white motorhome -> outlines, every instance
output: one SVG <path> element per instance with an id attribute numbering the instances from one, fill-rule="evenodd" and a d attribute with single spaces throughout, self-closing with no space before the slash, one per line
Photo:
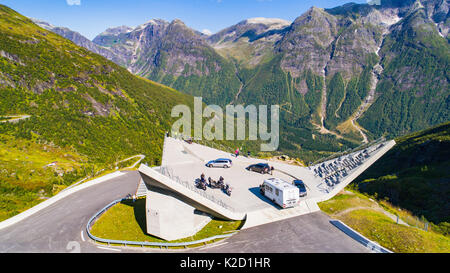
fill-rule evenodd
<path id="1" fill-rule="evenodd" d="M 300 203 L 299 192 L 299 188 L 298 188 L 292 184 L 277 178 L 271 178 L 264 181 L 264 183 L 260 186 L 260 190 L 262 194 L 283 208 L 287 208 L 296 206 Z"/>

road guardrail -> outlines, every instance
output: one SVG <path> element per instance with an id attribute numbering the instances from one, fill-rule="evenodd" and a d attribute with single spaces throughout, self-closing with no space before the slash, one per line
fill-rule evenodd
<path id="1" fill-rule="evenodd" d="M 331 220 L 330 223 L 350 237 L 374 252 L 381 253 L 393 253 L 393 252 L 368 239 L 362 235 L 346 225 L 342 222 L 338 220 Z"/>
<path id="2" fill-rule="evenodd" d="M 145 246 L 165 248 L 172 247 L 187 247 L 193 245 L 201 244 L 205 244 L 208 242 L 220 239 L 224 239 L 232 236 L 238 233 L 237 232 L 229 233 L 231 234 L 218 235 L 211 237 L 195 241 L 178 243 L 168 243 L 146 242 L 142 242 L 119 240 L 113 240 L 101 238 L 95 236 L 90 232 L 93 225 L 97 219 L 109 209 L 115 205 L 121 202 L 130 199 L 124 198 L 123 199 L 119 199 L 112 202 L 106 206 L 94 215 L 88 222 L 86 227 L 86 231 L 89 237 L 96 242 L 105 243 L 109 245 L 111 244 L 115 244 L 127 246 L 129 245 L 138 246 L 144 247 Z"/>

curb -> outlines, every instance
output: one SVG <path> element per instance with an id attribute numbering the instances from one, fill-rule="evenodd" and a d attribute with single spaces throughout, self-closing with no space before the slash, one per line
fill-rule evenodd
<path id="1" fill-rule="evenodd" d="M 91 217 L 86 226 L 86 232 L 90 239 L 91 239 L 96 243 L 98 242 L 110 244 L 117 244 L 127 246 L 133 245 L 134 246 L 139 246 L 143 247 L 145 246 L 165 248 L 172 247 L 187 247 L 192 245 L 201 244 L 206 244 L 207 242 L 219 239 L 223 239 L 228 238 L 238 233 L 238 231 L 233 232 L 229 234 L 219 235 L 195 241 L 180 243 L 167 243 L 145 242 L 127 241 L 106 239 L 97 237 L 91 234 L 90 230 L 92 226 L 99 217 L 109 209 L 115 205 L 127 199 L 126 198 L 122 199 L 119 199 L 112 202 L 106 206 L 98 212 L 92 217 Z"/>
<path id="2" fill-rule="evenodd" d="M 115 172 L 103 176 L 99 178 L 92 180 L 80 185 L 59 193 L 56 195 L 21 213 L 1 222 L 0 223 L 0 230 L 6 228 L 15 224 L 52 205 L 57 202 L 74 193 L 95 185 L 102 183 L 114 178 L 124 175 L 126 173 L 119 172 Z"/>
<path id="3" fill-rule="evenodd" d="M 393 253 L 393 252 L 379 245 L 378 243 L 371 241 L 365 237 L 342 222 L 338 220 L 331 220 L 330 223 L 350 237 L 358 242 L 367 248 L 377 253 Z"/>

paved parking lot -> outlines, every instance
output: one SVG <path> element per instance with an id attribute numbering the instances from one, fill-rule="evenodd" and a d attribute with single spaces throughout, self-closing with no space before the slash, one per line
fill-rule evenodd
<path id="1" fill-rule="evenodd" d="M 172 168 L 173 174 L 187 181 L 194 183 L 195 180 L 199 178 L 202 173 L 204 173 L 206 178 L 210 177 L 217 181 L 221 175 L 225 178 L 225 183 L 229 183 L 232 188 L 232 193 L 231 198 L 219 189 L 206 188 L 207 193 L 225 201 L 233 207 L 237 212 L 248 212 L 269 207 L 274 206 L 270 201 L 260 194 L 259 189 L 259 185 L 263 183 L 264 180 L 273 177 L 280 178 L 291 183 L 292 177 L 280 172 L 274 171 L 273 175 L 256 173 L 251 171 L 246 170 L 247 164 L 239 161 L 235 162 L 232 167 L 228 169 L 218 168 L 207 168 L 203 162 L 198 161 L 198 162 L 179 165 Z"/>
<path id="2" fill-rule="evenodd" d="M 207 178 L 210 177 L 217 181 L 221 175 L 225 178 L 225 182 L 230 184 L 233 188 L 232 197 L 230 198 L 216 189 L 207 189 L 207 192 L 216 195 L 220 198 L 227 198 L 235 203 L 236 208 L 241 211 L 251 211 L 258 208 L 272 205 L 259 194 L 259 186 L 266 178 L 276 177 L 291 183 L 295 179 L 300 179 L 304 181 L 308 189 L 308 198 L 316 197 L 321 194 L 317 189 L 318 178 L 317 180 L 311 171 L 304 167 L 296 166 L 275 162 L 269 162 L 264 160 L 240 156 L 236 158 L 231 154 L 194 143 L 190 144 L 183 141 L 171 138 L 167 138 L 165 144 L 162 166 L 169 166 L 174 174 L 184 180 L 193 183 L 203 172 Z M 249 165 L 258 163 L 267 163 L 275 168 L 273 175 L 261 174 L 245 170 Z M 206 162 L 220 158 L 227 158 L 233 160 L 233 165 L 231 169 L 215 168 L 210 168 L 206 167 Z"/>
<path id="3" fill-rule="evenodd" d="M 351 182 L 362 172 L 392 147 L 396 142 L 391 143 L 371 154 L 364 163 L 349 171 L 347 176 L 338 184 L 331 188 L 326 186 L 323 178 L 314 173 L 313 168 L 304 167 L 277 162 L 270 162 L 265 160 L 242 156 L 236 157 L 233 154 L 194 143 L 189 144 L 183 140 L 167 137 L 164 144 L 162 164 L 162 173 L 175 181 L 183 181 L 182 185 L 189 185 L 194 186 L 195 180 L 200 178 L 201 174 L 205 174 L 207 180 L 209 176 L 216 181 L 222 175 L 226 183 L 230 184 L 233 189 L 230 197 L 218 189 L 207 188 L 205 192 L 200 190 L 200 194 L 206 193 L 209 200 L 216 200 L 225 204 L 232 212 L 246 214 L 246 223 L 244 229 L 319 211 L 318 202 L 330 199 Z M 272 177 L 279 178 L 288 182 L 298 179 L 304 182 L 308 193 L 306 197 L 302 197 L 300 205 L 294 208 L 283 209 L 273 203 L 259 193 L 259 187 L 266 179 Z M 275 168 L 273 174 L 261 174 L 245 170 L 248 166 L 257 163 L 267 163 Z M 206 163 L 219 158 L 227 158 L 233 160 L 233 165 L 230 169 L 206 167 Z"/>

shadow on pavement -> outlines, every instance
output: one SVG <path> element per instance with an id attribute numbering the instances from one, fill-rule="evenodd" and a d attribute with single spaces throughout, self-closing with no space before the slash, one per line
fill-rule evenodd
<path id="1" fill-rule="evenodd" d="M 252 187 L 254 188 L 249 188 L 249 191 L 259 198 L 261 200 L 275 208 L 279 210 L 281 210 L 281 208 L 269 199 L 261 194 L 260 191 L 259 187 Z"/>

